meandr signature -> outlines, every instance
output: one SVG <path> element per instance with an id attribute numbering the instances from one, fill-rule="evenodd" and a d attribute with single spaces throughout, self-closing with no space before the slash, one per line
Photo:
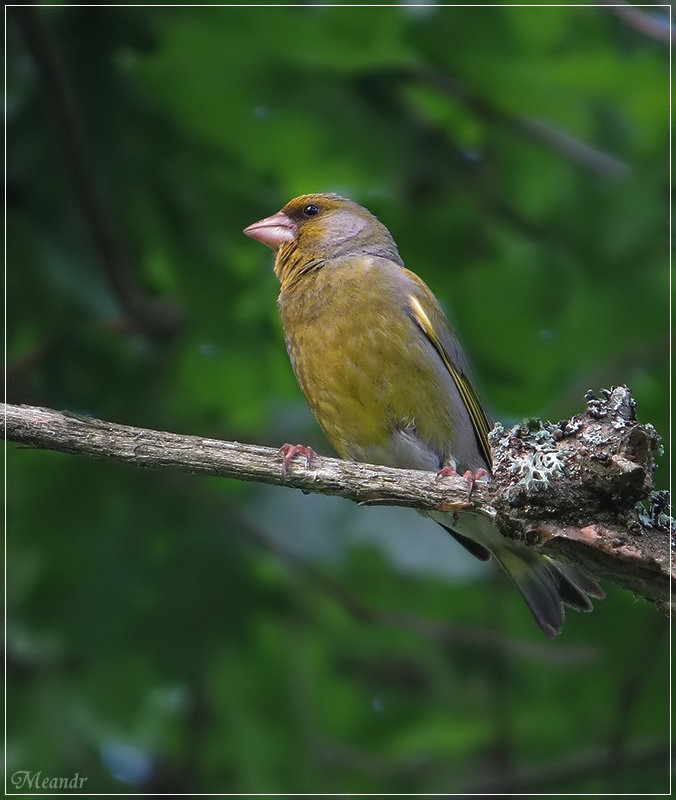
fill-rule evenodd
<path id="1" fill-rule="evenodd" d="M 40 770 L 36 771 L 26 770 L 18 770 L 13 772 L 10 779 L 14 789 L 41 790 L 74 789 L 82 789 L 89 778 L 81 776 L 78 771 L 70 776 L 50 776 L 46 775 Z"/>

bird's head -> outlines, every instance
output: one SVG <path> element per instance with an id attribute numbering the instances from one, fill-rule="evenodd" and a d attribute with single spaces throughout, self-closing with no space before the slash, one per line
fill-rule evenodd
<path id="1" fill-rule="evenodd" d="M 291 200 L 278 212 L 247 227 L 243 233 L 277 251 L 275 270 L 280 278 L 298 270 L 304 270 L 308 263 L 319 266 L 330 259 L 359 255 L 372 255 L 386 258 L 402 264 L 395 242 L 386 227 L 369 211 L 355 202 L 335 194 L 314 193 L 302 195 Z"/>

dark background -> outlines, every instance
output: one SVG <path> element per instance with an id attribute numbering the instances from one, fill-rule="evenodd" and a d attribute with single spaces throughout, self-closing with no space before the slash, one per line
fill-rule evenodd
<path id="1" fill-rule="evenodd" d="M 390 228 L 408 265 L 436 292 L 458 329 L 491 413 L 507 425 L 534 414 L 556 420 L 584 409 L 584 391 L 627 382 L 635 392 L 639 418 L 668 433 L 668 234 L 669 60 L 659 24 L 646 28 L 606 7 L 492 8 L 7 8 L 7 398 L 158 429 L 272 445 L 301 441 L 329 453 L 292 377 L 278 321 L 271 252 L 241 235 L 242 228 L 306 191 L 339 191 L 366 205 Z M 130 467 L 7 447 L 8 770 L 41 770 L 44 776 L 87 776 L 87 791 L 118 792 L 665 792 L 668 788 L 668 626 L 653 607 L 612 586 L 592 615 L 571 615 L 559 640 L 546 642 L 502 574 L 470 560 L 440 529 L 408 510 L 356 508 L 345 501 L 234 481 L 142 472 Z M 658 487 L 667 485 L 667 456 L 655 474 Z"/>

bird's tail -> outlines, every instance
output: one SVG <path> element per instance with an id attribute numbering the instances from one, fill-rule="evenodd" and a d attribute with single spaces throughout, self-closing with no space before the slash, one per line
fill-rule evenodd
<path id="1" fill-rule="evenodd" d="M 486 517 L 470 513 L 464 513 L 449 526 L 449 513 L 429 512 L 430 516 L 438 522 L 474 555 L 480 558 L 492 555 L 506 572 L 520 592 L 537 624 L 549 638 L 560 633 L 565 617 L 564 605 L 579 611 L 587 612 L 593 609 L 590 597 L 603 598 L 605 593 L 598 583 L 575 568 L 546 556 L 502 535 Z"/>

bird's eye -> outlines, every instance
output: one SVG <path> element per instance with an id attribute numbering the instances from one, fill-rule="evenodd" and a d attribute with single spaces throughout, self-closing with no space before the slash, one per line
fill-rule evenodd
<path id="1" fill-rule="evenodd" d="M 307 204 L 303 209 L 303 214 L 308 217 L 314 216 L 319 213 L 319 207 L 314 204 Z"/>

